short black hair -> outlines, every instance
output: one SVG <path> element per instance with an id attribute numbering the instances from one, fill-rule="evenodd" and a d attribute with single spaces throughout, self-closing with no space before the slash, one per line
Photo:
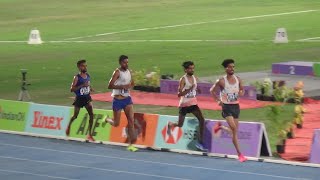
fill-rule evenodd
<path id="1" fill-rule="evenodd" d="M 221 65 L 225 68 L 227 68 L 229 64 L 235 63 L 236 62 L 232 59 L 225 59 L 222 63 Z"/>
<path id="2" fill-rule="evenodd" d="M 121 55 L 119 58 L 119 62 L 120 64 L 123 60 L 128 59 L 128 56 L 124 55 Z"/>
<path id="3" fill-rule="evenodd" d="M 182 65 L 184 68 L 185 69 L 190 68 L 188 67 L 195 64 L 191 61 L 186 61 L 182 63 Z"/>
<path id="4" fill-rule="evenodd" d="M 82 59 L 77 62 L 77 66 L 80 66 L 81 64 L 86 63 L 86 60 Z"/>

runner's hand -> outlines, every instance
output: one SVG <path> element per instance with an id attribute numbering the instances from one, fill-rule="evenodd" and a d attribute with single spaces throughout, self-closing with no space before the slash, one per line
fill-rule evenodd
<path id="1" fill-rule="evenodd" d="M 245 90 L 240 90 L 239 93 L 240 96 L 244 96 L 245 92 Z"/>

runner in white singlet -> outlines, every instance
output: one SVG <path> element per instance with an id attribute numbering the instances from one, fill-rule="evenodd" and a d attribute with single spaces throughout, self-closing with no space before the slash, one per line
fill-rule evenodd
<path id="1" fill-rule="evenodd" d="M 128 57 L 122 54 L 119 58 L 120 67 L 115 70 L 109 82 L 108 88 L 112 90 L 112 94 L 113 100 L 112 104 L 113 110 L 113 120 L 107 117 L 104 121 L 116 127 L 119 126 L 121 114 L 121 111 L 124 110 L 128 121 L 128 139 L 129 145 L 127 149 L 130 151 L 134 152 L 138 150 L 137 148 L 132 145 L 136 142 L 136 138 L 134 135 L 134 120 L 133 103 L 130 94 L 130 90 L 134 85 L 131 74 L 130 70 L 128 68 Z"/>
<path id="2" fill-rule="evenodd" d="M 232 140 L 238 154 L 239 162 L 244 162 L 248 159 L 241 153 L 240 148 L 238 141 L 238 120 L 240 113 L 239 98 L 240 94 L 242 96 L 244 93 L 243 87 L 240 78 L 234 75 L 234 70 L 235 66 L 234 64 L 234 60 L 230 59 L 227 59 L 223 61 L 222 65 L 225 69 L 227 75 L 217 81 L 210 90 L 213 97 L 222 108 L 222 115 L 226 120 L 229 126 L 229 127 L 222 126 L 222 125 L 219 121 L 214 128 L 214 133 L 216 133 L 222 129 L 227 131 L 232 134 Z M 218 98 L 216 92 L 220 89 L 220 98 Z"/>
<path id="3" fill-rule="evenodd" d="M 168 123 L 168 133 L 170 134 L 172 129 L 175 127 L 179 127 L 180 128 L 183 126 L 186 115 L 186 114 L 191 113 L 195 116 L 196 116 L 199 122 L 199 134 L 197 135 L 198 139 L 198 143 L 195 143 L 196 148 L 202 151 L 203 151 L 207 150 L 203 147 L 203 140 L 204 124 L 205 120 L 201 111 L 197 104 L 197 97 L 196 99 L 197 91 L 197 78 L 193 75 L 195 66 L 193 62 L 191 61 L 185 61 L 182 66 L 184 67 L 185 75 L 181 77 L 178 90 L 178 97 L 180 97 L 179 108 L 179 118 L 178 123 L 171 123 L 173 122 Z"/>

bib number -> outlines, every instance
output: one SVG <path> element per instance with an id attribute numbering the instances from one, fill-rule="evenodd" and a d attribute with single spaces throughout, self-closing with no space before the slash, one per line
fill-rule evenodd
<path id="1" fill-rule="evenodd" d="M 230 102 L 234 102 L 238 100 L 238 94 L 234 93 L 232 94 L 227 94 L 227 101 Z"/>
<path id="2" fill-rule="evenodd" d="M 129 90 L 127 89 L 121 89 L 120 92 L 121 94 L 125 94 L 129 92 Z"/>
<path id="3" fill-rule="evenodd" d="M 184 96 L 187 98 L 194 98 L 196 96 L 196 92 L 197 91 L 193 90 L 191 91 Z"/>
<path id="4" fill-rule="evenodd" d="M 83 95 L 88 95 L 90 92 L 90 86 L 86 87 L 82 87 L 80 90 L 80 94 Z"/>

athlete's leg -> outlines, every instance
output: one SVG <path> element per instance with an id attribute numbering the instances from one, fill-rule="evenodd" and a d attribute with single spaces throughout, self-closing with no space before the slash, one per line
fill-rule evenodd
<path id="1" fill-rule="evenodd" d="M 107 121 L 108 123 L 115 127 L 118 127 L 120 123 L 121 113 L 122 110 L 113 110 L 113 119 L 109 119 L 108 117 Z"/>
<path id="2" fill-rule="evenodd" d="M 187 108 L 189 107 L 180 107 L 179 109 L 179 113 L 178 122 L 169 122 L 168 125 L 168 130 L 169 134 L 171 133 L 171 129 L 175 127 L 177 127 L 181 128 L 183 126 L 186 115 L 188 113 L 187 110 L 188 112 Z"/>
<path id="3" fill-rule="evenodd" d="M 131 104 L 129 105 L 127 105 L 124 110 L 125 114 L 127 118 L 128 124 L 128 135 L 129 143 L 132 144 L 134 143 L 136 139 L 134 135 L 134 118 L 133 105 Z"/>
<path id="4" fill-rule="evenodd" d="M 199 107 L 197 106 L 195 106 L 194 110 L 192 112 L 197 118 L 199 122 L 199 130 L 198 139 L 198 143 L 195 143 L 196 148 L 202 151 L 206 151 L 207 149 L 206 147 L 205 149 L 203 142 L 204 144 L 204 132 L 205 120 L 201 111 Z"/>
<path id="5" fill-rule="evenodd" d="M 114 99 L 112 104 L 113 110 L 113 119 L 108 117 L 108 116 L 105 118 L 105 122 L 110 124 L 111 125 L 115 127 L 118 127 L 120 123 L 121 113 L 122 109 L 124 108 L 122 104 L 124 102 L 122 102 L 123 100 Z"/>
<path id="6" fill-rule="evenodd" d="M 175 128 L 173 127 L 177 127 L 181 128 L 183 126 L 186 115 L 180 114 L 179 115 L 178 122 L 172 123 L 170 123 L 170 127 Z"/>
<path id="7" fill-rule="evenodd" d="M 195 118 L 196 116 L 199 122 L 199 134 L 198 139 L 201 144 L 203 144 L 203 140 L 204 136 L 203 137 L 204 131 L 204 126 L 205 120 L 201 111 L 199 107 L 195 108 L 192 112 L 193 115 L 194 113 Z"/>
<path id="8" fill-rule="evenodd" d="M 232 135 L 232 140 L 238 154 L 239 155 L 241 154 L 239 145 L 238 140 L 238 131 L 237 126 L 233 117 L 232 116 L 228 116 L 225 118 L 228 124 L 230 129 L 231 129 Z"/>
<path id="9" fill-rule="evenodd" d="M 131 144 L 134 144 L 137 139 L 136 135 L 135 137 L 134 126 L 134 115 L 133 106 L 134 105 L 130 104 L 126 106 L 124 110 L 125 114 L 127 118 L 128 124 L 128 137 L 129 145 L 127 149 L 134 152 L 138 150 L 139 149 L 135 147 Z"/>
<path id="10" fill-rule="evenodd" d="M 70 133 L 70 129 L 72 124 L 75 119 L 77 119 L 78 115 L 80 111 L 80 107 L 74 106 L 74 113 L 69 122 L 66 130 L 66 134 L 68 137 Z"/>
<path id="11" fill-rule="evenodd" d="M 247 161 L 247 158 L 242 154 L 239 155 L 239 160 L 240 162 L 244 162 Z M 237 129 L 239 128 L 239 119 L 236 119 L 235 117 L 234 121 Z"/>
<path id="12" fill-rule="evenodd" d="M 113 119 L 108 117 L 106 117 L 104 121 L 106 122 L 104 123 L 109 123 L 111 125 L 115 127 L 118 127 L 120 123 L 121 113 L 122 110 L 121 109 L 119 110 L 114 109 L 113 112 Z"/>
<path id="13" fill-rule="evenodd" d="M 93 115 L 94 117 L 93 110 L 93 106 L 91 102 L 89 102 L 85 107 L 89 115 L 89 124 L 88 128 L 89 132 L 89 135 L 92 136 L 93 118 L 94 118 Z"/>

